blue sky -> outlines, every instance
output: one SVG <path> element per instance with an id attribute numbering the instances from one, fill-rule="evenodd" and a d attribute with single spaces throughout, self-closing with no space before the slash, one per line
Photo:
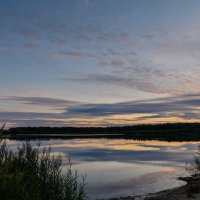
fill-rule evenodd
<path id="1" fill-rule="evenodd" d="M 200 1 L 196 0 L 125 0 L 61 0 L 57 1 L 51 0 L 22 0 L 14 1 L 0 0 L 0 86 L 0 122 L 8 121 L 9 126 L 43 125 L 60 126 L 76 125 L 81 126 L 96 126 L 117 125 L 141 123 L 150 123 L 182 121 L 199 121 L 200 71 L 200 26 L 199 17 Z"/>

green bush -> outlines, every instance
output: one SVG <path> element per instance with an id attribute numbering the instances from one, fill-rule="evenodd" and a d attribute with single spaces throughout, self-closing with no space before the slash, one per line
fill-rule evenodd
<path id="1" fill-rule="evenodd" d="M 28 142 L 19 147 L 17 151 L 13 151 L 9 149 L 4 141 L 0 141 L 0 199 L 5 200 L 85 200 L 87 197 L 85 190 L 85 182 L 83 176 L 81 181 L 79 175 L 78 177 L 77 171 L 73 172 L 71 167 L 70 160 L 69 162 L 66 173 L 63 173 L 61 169 L 62 160 L 61 156 L 55 156 L 50 154 L 50 150 L 44 149 L 41 153 L 38 148 L 34 147 Z"/>

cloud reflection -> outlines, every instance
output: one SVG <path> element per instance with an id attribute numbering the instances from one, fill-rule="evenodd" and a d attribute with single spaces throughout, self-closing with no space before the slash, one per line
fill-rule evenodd
<path id="1" fill-rule="evenodd" d="M 131 195 L 132 193 L 139 194 L 151 192 L 155 192 L 159 190 L 168 189 L 171 187 L 179 186 L 180 182 L 175 179 L 180 173 L 184 173 L 184 169 L 185 163 L 191 161 L 192 156 L 198 145 L 198 142 L 172 142 L 150 141 L 139 141 L 119 139 L 109 140 L 111 139 L 73 139 L 71 140 L 55 140 L 41 141 L 41 148 L 51 146 L 52 152 L 57 154 L 60 153 L 64 156 L 64 163 L 66 163 L 69 155 L 73 163 L 74 168 L 78 169 L 79 173 L 83 174 L 87 174 L 88 191 L 92 198 L 106 198 L 110 197 Z M 21 142 L 7 141 L 12 148 L 16 148 L 16 144 Z M 35 145 L 36 141 L 30 141 Z"/>

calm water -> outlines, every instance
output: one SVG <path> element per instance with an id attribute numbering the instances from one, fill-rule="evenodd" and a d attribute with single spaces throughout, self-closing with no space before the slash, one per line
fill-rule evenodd
<path id="1" fill-rule="evenodd" d="M 183 183 L 176 180 L 177 177 L 184 174 L 185 163 L 192 160 L 192 156 L 198 146 L 198 142 L 172 142 L 150 141 L 141 141 L 118 139 L 74 139 L 72 140 L 52 140 L 40 141 L 42 147 L 47 147 L 51 146 L 52 151 L 54 154 L 61 153 L 65 159 L 64 162 L 67 162 L 68 156 L 70 155 L 74 168 L 78 170 L 79 174 L 86 175 L 87 189 L 89 195 L 91 199 L 104 198 L 132 195 L 149 193 L 171 188 L 178 186 Z M 10 146 L 14 148 L 22 143 L 15 141 L 9 141 Z"/>

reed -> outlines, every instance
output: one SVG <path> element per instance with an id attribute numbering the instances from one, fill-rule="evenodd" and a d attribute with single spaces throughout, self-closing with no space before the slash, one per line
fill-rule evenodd
<path id="1" fill-rule="evenodd" d="M 80 177 L 77 172 L 72 170 L 72 166 L 70 160 L 67 166 L 67 171 L 64 173 L 61 166 L 62 164 L 62 158 L 60 155 L 58 156 L 51 155 L 50 149 L 45 149 L 41 152 L 38 147 L 34 147 L 28 142 L 24 143 L 22 146 L 18 147 L 17 151 L 12 151 L 7 145 L 5 140 L 1 140 L 0 143 L 0 199 L 7 200 L 74 200 L 83 200 L 87 199 L 87 195 L 85 191 L 85 177 Z"/>
<path id="2" fill-rule="evenodd" d="M 186 171 L 190 174 L 188 175 L 195 176 L 200 176 L 200 145 L 197 150 L 193 156 L 194 156 L 194 158 L 193 162 L 187 163 L 186 166 Z"/>

